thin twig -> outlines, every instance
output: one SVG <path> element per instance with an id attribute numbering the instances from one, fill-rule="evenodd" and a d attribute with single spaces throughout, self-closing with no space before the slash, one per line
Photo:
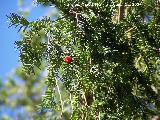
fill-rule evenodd
<path id="1" fill-rule="evenodd" d="M 73 107 L 72 98 L 72 94 L 70 92 L 70 96 L 71 108 L 72 112 L 73 111 Z"/>
<path id="2" fill-rule="evenodd" d="M 56 78 L 56 84 L 58 92 L 60 98 L 61 106 L 61 117 L 63 113 L 63 103 L 61 94 L 60 89 L 58 85 L 58 80 Z"/>
<path id="3" fill-rule="evenodd" d="M 82 90 L 82 94 L 85 101 L 85 106 L 87 106 L 87 100 L 85 94 L 84 90 L 83 92 Z"/>
<path id="4" fill-rule="evenodd" d="M 100 120 L 100 111 L 99 114 L 98 119 Z"/>
<path id="5" fill-rule="evenodd" d="M 129 32 L 135 28 L 138 28 L 135 26 L 127 30 L 124 34 L 125 34 Z"/>

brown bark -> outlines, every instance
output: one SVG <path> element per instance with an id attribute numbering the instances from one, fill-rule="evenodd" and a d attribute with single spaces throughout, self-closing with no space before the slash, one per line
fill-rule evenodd
<path id="1" fill-rule="evenodd" d="M 124 4 L 120 4 L 119 6 L 118 15 L 118 23 L 124 18 L 125 10 L 125 5 Z"/>

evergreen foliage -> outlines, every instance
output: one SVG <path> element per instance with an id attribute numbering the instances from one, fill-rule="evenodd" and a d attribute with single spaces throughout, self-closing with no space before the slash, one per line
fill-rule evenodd
<path id="1" fill-rule="evenodd" d="M 160 13 L 158 1 L 152 0 L 70 0 L 37 0 L 37 4 L 41 4 L 47 6 L 56 6 L 60 13 L 59 18 L 54 21 L 50 18 L 29 22 L 15 13 L 8 17 L 13 25 L 21 25 L 21 27 L 19 28 L 28 27 L 23 29 L 24 36 L 21 41 L 17 41 L 16 44 L 20 51 L 20 58 L 24 67 L 28 71 L 33 72 L 35 68 L 41 65 L 42 60 L 46 60 L 46 66 L 48 70 L 48 79 L 46 80 L 47 88 L 46 93 L 42 99 L 42 110 L 46 109 L 52 111 L 53 115 L 52 119 L 91 120 L 107 120 L 118 119 L 122 120 L 127 119 L 149 119 L 152 115 L 159 114 L 160 110 L 160 71 L 159 67 L 160 63 L 159 56 L 160 58 Z M 68 64 L 64 62 L 65 56 L 72 56 L 72 62 Z M 45 39 L 40 39 L 41 34 L 45 35 Z"/>

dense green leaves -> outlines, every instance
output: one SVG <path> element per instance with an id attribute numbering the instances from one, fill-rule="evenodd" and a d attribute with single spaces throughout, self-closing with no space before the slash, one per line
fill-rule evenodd
<path id="1" fill-rule="evenodd" d="M 25 69 L 30 69 L 40 65 L 43 58 L 47 61 L 48 75 L 48 79 L 45 81 L 48 87 L 45 95 L 43 99 L 42 108 L 49 109 L 51 110 L 53 114 L 58 114 L 57 119 L 78 119 L 82 120 L 107 119 L 148 119 L 155 114 L 159 114 L 159 106 L 160 102 L 159 89 L 160 84 L 159 79 L 159 30 L 159 9 L 153 1 L 141 1 L 137 0 L 131 1 L 117 1 L 93 0 L 85 1 L 79 0 L 75 1 L 71 0 L 58 0 L 52 1 L 38 0 L 38 3 L 47 5 L 49 4 L 53 4 L 60 10 L 60 16 L 56 21 L 52 21 L 48 18 L 29 23 L 28 29 L 24 31 L 24 36 L 22 41 L 18 41 L 17 44 L 20 50 L 20 57 Z M 73 57 L 73 61 L 69 64 L 64 62 L 64 57 L 68 55 Z M 64 111 L 65 105 L 69 106 L 70 110 L 66 112 Z M 45 36 L 44 41 L 40 40 L 41 36 L 40 32 Z M 149 105 L 155 106 L 151 109 Z M 56 113 L 55 110 L 60 111 L 60 113 Z M 147 19 L 148 15 L 152 19 Z M 65 90 L 62 89 L 64 86 Z"/>

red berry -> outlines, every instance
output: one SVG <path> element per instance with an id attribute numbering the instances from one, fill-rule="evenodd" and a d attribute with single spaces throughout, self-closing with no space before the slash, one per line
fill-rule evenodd
<path id="1" fill-rule="evenodd" d="M 70 56 L 66 56 L 64 59 L 65 62 L 70 63 L 72 61 L 72 57 Z"/>

